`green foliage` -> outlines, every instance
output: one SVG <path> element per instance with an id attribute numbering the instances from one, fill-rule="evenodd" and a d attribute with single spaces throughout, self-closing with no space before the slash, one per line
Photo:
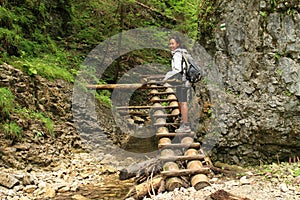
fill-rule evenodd
<path id="1" fill-rule="evenodd" d="M 14 140 L 20 140 L 22 137 L 22 133 L 23 131 L 21 127 L 19 126 L 14 122 L 11 122 L 3 124 L 2 128 L 6 136 L 6 138 Z"/>
<path id="2" fill-rule="evenodd" d="M 267 165 L 258 166 L 254 167 L 254 169 L 258 174 L 263 175 L 266 179 L 270 179 L 271 180 L 275 178 L 282 180 L 280 181 L 288 184 L 292 183 L 293 177 L 295 177 L 299 176 L 300 172 L 299 165 L 296 161 L 296 163 L 292 163 L 283 162 L 279 163 L 274 163 Z"/>
<path id="3" fill-rule="evenodd" d="M 277 7 L 277 0 L 270 0 L 270 3 L 272 7 Z"/>
<path id="4" fill-rule="evenodd" d="M 262 17 L 266 17 L 267 16 L 267 12 L 263 11 L 261 11 L 260 14 Z"/>
<path id="5" fill-rule="evenodd" d="M 34 130 L 33 132 L 34 134 L 34 139 L 36 142 L 39 138 L 44 136 L 44 133 L 41 131 Z"/>
<path id="6" fill-rule="evenodd" d="M 22 1 L 6 2 L 0 9 L 0 61 L 16 66 L 25 71 L 31 76 L 40 75 L 50 80 L 60 78 L 65 79 L 72 82 L 82 62 L 87 54 L 92 49 L 101 42 L 112 36 L 117 34 L 121 31 L 136 28 L 150 26 L 164 27 L 182 32 L 195 39 L 198 31 L 198 18 L 206 13 L 212 14 L 214 11 L 213 3 L 207 3 L 197 0 L 188 1 L 184 0 L 177 1 L 175 0 L 167 1 L 149 0 L 132 1 L 92 0 L 85 1 L 73 0 L 67 1 L 49 1 Z M 112 70 L 127 70 L 130 63 L 118 62 L 117 65 L 121 65 Z M 167 59 L 160 55 L 156 54 L 149 59 L 167 63 Z M 115 82 L 115 73 L 111 73 L 107 79 Z M 147 57 L 145 51 L 138 56 L 143 59 Z M 207 24 L 203 21 L 202 26 Z"/>
<path id="7" fill-rule="evenodd" d="M 12 62 L 13 65 L 22 69 L 29 75 L 31 76 L 38 75 L 42 76 L 48 79 L 49 80 L 59 79 L 63 79 L 69 82 L 73 82 L 74 80 L 74 75 L 71 70 L 68 70 L 68 69 L 64 67 L 60 67 L 62 62 L 65 58 L 54 55 L 48 54 L 50 55 L 45 55 L 41 58 L 42 57 L 32 57 L 22 60 L 20 60 Z"/>
<path id="8" fill-rule="evenodd" d="M 197 40 L 204 44 L 208 42 L 207 39 L 210 38 L 211 40 L 211 36 L 213 31 L 215 27 L 218 22 L 217 19 L 220 12 L 219 7 L 218 9 L 217 2 L 215 1 L 210 1 L 200 0 L 202 1 L 198 1 L 198 6 L 197 4 L 198 10 L 198 24 L 199 32 L 198 30 Z"/>
<path id="9" fill-rule="evenodd" d="M 168 106 L 170 104 L 167 102 L 162 102 L 161 105 L 164 106 Z"/>
<path id="10" fill-rule="evenodd" d="M 26 118 L 30 119 L 37 120 L 41 121 L 45 127 L 48 134 L 52 136 L 54 136 L 54 123 L 49 117 L 42 113 L 27 109 L 28 108 L 20 108 L 15 111 L 20 114 L 20 115 L 25 117 Z"/>
<path id="11" fill-rule="evenodd" d="M 276 52 L 274 56 L 276 60 L 279 60 L 281 56 L 281 54 L 277 52 L 277 54 Z"/>
<path id="12" fill-rule="evenodd" d="M 95 99 L 96 99 L 109 108 L 111 108 L 112 105 L 110 97 L 111 95 L 109 91 L 107 90 L 101 90 L 103 91 L 97 92 L 95 94 Z"/>
<path id="13" fill-rule="evenodd" d="M 33 117 L 36 119 L 41 120 L 44 124 L 48 133 L 52 136 L 54 136 L 54 124 L 52 120 L 48 117 L 45 116 L 41 113 L 33 113 Z"/>
<path id="14" fill-rule="evenodd" d="M 8 117 L 13 110 L 15 109 L 14 102 L 15 98 L 11 91 L 7 88 L 0 88 L 0 117 Z"/>
<path id="15" fill-rule="evenodd" d="M 293 174 L 294 176 L 295 177 L 300 176 L 300 169 L 296 169 Z"/>
<path id="16" fill-rule="evenodd" d="M 66 42 L 62 41 L 64 45 L 61 45 L 58 35 L 61 30 L 60 24 L 56 24 L 57 20 L 53 16 L 52 9 L 56 9 L 56 5 L 40 3 L 39 5 L 30 1 L 26 1 L 25 4 L 18 5 L 18 3 L 7 3 L 5 7 L 0 7 L 0 53 L 0 61 L 6 62 L 23 69 L 31 75 L 40 75 L 50 79 L 62 78 L 72 82 L 75 75 L 70 72 L 72 68 L 78 68 L 78 64 L 83 60 L 81 54 L 75 51 L 65 51 L 65 46 Z M 62 7 L 69 6 L 66 4 L 61 4 Z M 67 23 L 65 20 L 62 24 Z M 67 9 L 59 7 L 61 9 Z"/>

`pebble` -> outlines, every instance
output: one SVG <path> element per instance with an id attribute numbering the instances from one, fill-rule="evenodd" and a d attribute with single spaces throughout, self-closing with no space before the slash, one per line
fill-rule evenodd
<path id="1" fill-rule="evenodd" d="M 279 186 L 281 191 L 284 192 L 288 192 L 289 190 L 286 184 L 285 183 L 281 183 Z"/>
<path id="2" fill-rule="evenodd" d="M 87 198 L 77 193 L 81 186 L 92 185 L 109 189 L 108 185 L 105 181 L 105 175 L 118 174 L 117 168 L 112 165 L 105 165 L 102 163 L 114 163 L 115 158 L 111 155 L 102 156 L 103 160 L 97 158 L 97 156 L 86 153 L 74 154 L 71 160 L 61 160 L 55 167 L 45 170 L 32 167 L 30 171 L 24 170 L 19 170 L 7 168 L 0 168 L 1 173 L 8 174 L 12 177 L 15 183 L 11 188 L 0 186 L 0 197 L 5 196 L 7 200 L 19 199 L 24 200 L 39 198 L 37 199 L 49 199 L 54 198 L 63 193 L 70 194 L 69 199 L 86 200 Z M 300 193 L 298 182 L 299 177 L 291 178 L 293 185 L 287 184 L 278 179 L 271 176 L 268 181 L 262 179 L 267 176 L 256 177 L 252 172 L 249 172 L 239 179 L 225 179 L 221 177 L 212 177 L 210 180 L 211 185 L 204 188 L 198 191 L 193 187 L 185 188 L 178 188 L 171 192 L 164 192 L 156 195 L 149 198 L 145 197 L 144 200 L 150 199 L 165 200 L 173 199 L 188 200 L 192 199 L 203 200 L 216 191 L 223 189 L 238 196 L 247 197 L 253 200 L 285 199 L 298 200 Z M 126 200 L 131 200 L 134 198 L 129 198 Z M 114 182 L 109 184 L 114 185 Z M 108 190 L 108 193 L 113 191 Z"/>

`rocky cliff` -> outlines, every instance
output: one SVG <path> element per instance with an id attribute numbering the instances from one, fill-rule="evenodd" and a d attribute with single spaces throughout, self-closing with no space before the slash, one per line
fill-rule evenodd
<path id="1" fill-rule="evenodd" d="M 37 75 L 31 76 L 24 72 L 7 64 L 2 64 L 0 67 L 0 88 L 5 88 L 9 90 L 15 98 L 14 101 L 14 110 L 5 118 L 0 118 L 1 122 L 0 127 L 0 167 L 13 167 L 21 169 L 27 168 L 33 165 L 42 167 L 51 166 L 55 166 L 61 159 L 68 158 L 76 152 L 88 151 L 88 145 L 84 144 L 82 139 L 79 135 L 79 132 L 84 130 L 77 130 L 74 121 L 74 114 L 79 113 L 85 117 L 86 113 L 79 109 L 80 105 L 74 103 L 72 98 L 73 92 L 73 84 L 62 80 L 48 80 Z M 118 129 L 113 122 L 110 109 L 92 101 L 97 109 L 99 114 L 97 118 L 93 120 L 89 118 L 85 121 L 83 116 L 79 122 L 83 128 L 88 130 L 92 134 L 100 131 L 108 133 L 116 144 L 120 139 L 117 134 Z M 9 138 L 3 129 L 3 124 L 14 121 L 22 130 L 21 137 L 17 139 Z M 33 115 L 42 115 L 49 118 L 53 124 L 53 133 L 49 133 L 47 126 L 43 121 L 34 117 Z M 96 138 L 100 140 L 107 140 L 107 138 Z M 88 135 L 93 138 L 96 135 Z"/>
<path id="2" fill-rule="evenodd" d="M 62 80 L 50 81 L 38 76 L 31 77 L 22 71 L 6 64 L 0 65 L 0 87 L 9 89 L 15 97 L 15 110 L 9 115 L 8 119 L 4 119 L 1 124 L 8 121 L 15 122 L 18 126 L 22 128 L 22 135 L 20 139 L 12 143 L 12 140 L 6 137 L 1 125 L 0 134 L 0 166 L 23 168 L 27 167 L 31 165 L 47 166 L 59 160 L 72 154 L 72 150 L 78 149 L 82 148 L 80 139 L 76 131 L 72 121 L 73 119 L 71 110 L 72 90 L 72 85 Z M 53 122 L 53 134 L 47 134 L 47 129 L 45 123 L 29 116 L 32 113 L 40 113 L 50 118 Z"/>
<path id="3" fill-rule="evenodd" d="M 270 162 L 278 159 L 287 161 L 288 157 L 299 156 L 300 148 L 300 4 L 298 0 L 276 0 L 272 1 L 262 0 L 221 0 L 218 5 L 222 10 L 219 21 L 214 34 L 216 45 L 214 59 L 220 73 L 225 93 L 219 95 L 220 102 L 219 129 L 218 142 L 213 151 L 215 159 L 222 161 L 241 164 L 248 163 Z"/>

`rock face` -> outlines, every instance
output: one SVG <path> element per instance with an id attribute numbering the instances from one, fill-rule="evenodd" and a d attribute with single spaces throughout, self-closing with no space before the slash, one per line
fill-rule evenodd
<path id="1" fill-rule="evenodd" d="M 81 148 L 81 142 L 72 121 L 73 119 L 71 109 L 72 85 L 66 82 L 59 80 L 51 82 L 38 76 L 34 77 L 30 77 L 24 72 L 6 64 L 0 65 L 0 87 L 8 88 L 12 92 L 16 99 L 16 107 L 20 112 L 12 112 L 8 119 L 17 123 L 23 129 L 23 135 L 20 141 L 12 144 L 10 140 L 6 140 L 2 129 L 0 129 L 0 166 L 11 167 L 24 168 L 30 164 L 35 164 L 41 166 L 47 166 L 70 154 L 72 149 Z M 46 124 L 38 120 L 29 117 L 25 117 L 25 112 L 30 110 L 36 113 L 42 113 L 53 121 L 53 131 L 52 135 L 47 132 Z M 24 110 L 18 109 L 23 107 Z"/>
<path id="2" fill-rule="evenodd" d="M 216 51 L 214 58 L 224 85 L 224 94 L 219 94 L 220 104 L 218 105 L 220 110 L 219 121 L 219 140 L 213 151 L 215 160 L 240 164 L 248 163 L 257 164 L 261 162 L 269 162 L 279 159 L 287 161 L 288 157 L 299 156 L 300 148 L 300 5 L 298 0 L 282 0 L 278 1 L 256 0 L 221 0 L 218 5 L 222 11 L 215 33 Z"/>

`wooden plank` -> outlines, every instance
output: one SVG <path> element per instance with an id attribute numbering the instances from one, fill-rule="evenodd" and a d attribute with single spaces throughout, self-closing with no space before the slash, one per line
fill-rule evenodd
<path id="1" fill-rule="evenodd" d="M 155 117 L 176 117 L 179 115 L 177 114 L 155 114 L 151 116 Z"/>
<path id="2" fill-rule="evenodd" d="M 183 176 L 197 174 L 209 174 L 210 172 L 210 168 L 202 167 L 204 168 L 196 169 L 184 169 L 168 171 L 163 171 L 162 170 L 161 175 L 169 177 L 172 176 Z"/>
<path id="3" fill-rule="evenodd" d="M 158 133 L 155 135 L 159 138 L 164 137 L 176 137 L 174 136 L 181 137 L 194 137 L 194 134 L 196 133 L 192 132 L 182 133 L 178 133 L 172 132 L 174 133 Z"/>
<path id="4" fill-rule="evenodd" d="M 149 116 L 149 113 L 142 112 L 130 110 L 131 111 L 126 112 L 128 111 L 119 111 L 120 115 L 124 116 L 128 115 L 132 115 L 145 117 Z"/>
<path id="5" fill-rule="evenodd" d="M 186 144 L 176 143 L 178 144 L 162 144 L 158 145 L 159 150 L 161 148 L 200 148 L 200 143 L 196 143 Z"/>
<path id="6" fill-rule="evenodd" d="M 160 160 L 165 161 L 177 161 L 192 160 L 201 160 L 205 158 L 205 156 L 203 155 L 192 155 L 190 156 L 172 156 L 160 157 Z"/>
<path id="7" fill-rule="evenodd" d="M 151 95 L 164 95 L 175 94 L 175 92 L 150 92 Z"/>
<path id="8" fill-rule="evenodd" d="M 171 109 L 178 108 L 178 106 L 151 106 L 146 105 L 142 106 L 119 106 L 115 108 L 117 109 Z"/>
<path id="9" fill-rule="evenodd" d="M 165 77 L 165 75 L 141 75 L 141 77 L 151 79 L 158 79 L 159 78 L 160 79 Z"/>
<path id="10" fill-rule="evenodd" d="M 114 84 L 96 85 L 89 84 L 85 86 L 89 89 L 104 90 L 125 89 L 162 89 L 176 87 L 174 86 L 168 86 L 168 87 L 160 85 L 160 86 L 155 85 L 141 84 Z"/>
<path id="11" fill-rule="evenodd" d="M 181 124 L 179 123 L 155 123 L 152 125 L 157 126 L 178 126 Z"/>
<path id="12" fill-rule="evenodd" d="M 150 102 L 156 103 L 156 102 L 160 103 L 158 102 L 168 102 L 177 101 L 177 99 L 156 99 L 152 100 L 151 98 Z"/>

